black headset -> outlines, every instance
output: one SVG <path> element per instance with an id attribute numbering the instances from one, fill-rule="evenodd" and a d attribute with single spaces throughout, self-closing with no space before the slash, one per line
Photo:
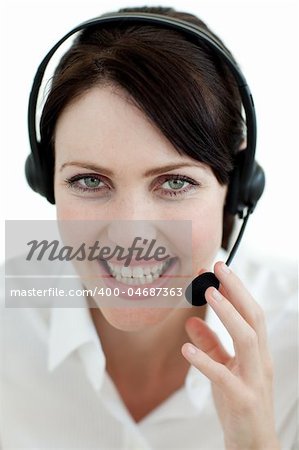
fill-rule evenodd
<path id="1" fill-rule="evenodd" d="M 187 39 L 196 44 L 203 43 L 217 55 L 228 67 L 238 87 L 245 114 L 247 133 L 246 148 L 238 153 L 234 169 L 231 175 L 225 207 L 228 212 L 244 219 L 239 235 L 226 263 L 229 265 L 232 260 L 240 242 L 249 216 L 253 211 L 264 190 L 265 182 L 265 173 L 255 159 L 256 141 L 256 117 L 253 99 L 245 77 L 229 52 L 217 39 L 206 30 L 192 23 L 179 19 L 159 14 L 147 13 L 109 13 L 82 23 L 71 30 L 54 45 L 41 62 L 35 75 L 30 95 L 28 109 L 28 127 L 31 152 L 26 161 L 25 168 L 25 174 L 28 183 L 33 190 L 46 197 L 50 203 L 55 204 L 53 180 L 50 175 L 53 169 L 49 168 L 49 156 L 38 140 L 36 130 L 36 115 L 37 103 L 41 84 L 47 67 L 53 55 L 62 44 L 75 33 L 96 26 L 104 26 L 108 24 L 123 25 L 150 24 L 155 25 L 184 33 Z M 185 292 L 186 299 L 194 305 L 201 305 L 206 303 L 204 296 L 205 289 L 210 285 L 219 286 L 219 282 L 213 273 L 208 272 L 194 279 Z M 243 215 L 246 208 L 247 210 L 246 216 Z"/>

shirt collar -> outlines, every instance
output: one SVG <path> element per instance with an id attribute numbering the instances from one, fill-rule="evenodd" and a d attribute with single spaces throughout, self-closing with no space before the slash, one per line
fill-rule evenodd
<path id="1" fill-rule="evenodd" d="M 82 307 L 70 308 L 52 308 L 50 322 L 48 362 L 48 367 L 49 371 L 53 371 L 68 357 L 77 350 L 78 354 L 84 365 L 87 375 L 95 389 L 99 389 L 101 386 L 105 369 L 105 356 L 98 336 L 90 315 L 86 300 L 82 298 Z"/>

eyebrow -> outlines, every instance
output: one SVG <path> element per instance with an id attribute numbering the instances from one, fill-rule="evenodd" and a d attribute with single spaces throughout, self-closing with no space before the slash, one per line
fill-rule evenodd
<path id="1" fill-rule="evenodd" d="M 172 164 L 161 167 L 158 167 L 150 169 L 144 173 L 144 177 L 148 177 L 156 175 L 165 172 L 184 167 L 198 167 L 204 170 L 208 170 L 202 163 L 198 162 L 196 163 L 184 163 Z M 83 168 L 97 172 L 99 172 L 106 176 L 113 177 L 114 173 L 110 169 L 90 163 L 77 161 L 73 161 L 62 164 L 60 171 L 61 171 L 66 167 L 70 166 L 74 166 Z"/>

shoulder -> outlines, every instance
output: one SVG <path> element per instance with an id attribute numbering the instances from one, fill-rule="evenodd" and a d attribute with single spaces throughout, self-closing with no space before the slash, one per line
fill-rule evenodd
<path id="1" fill-rule="evenodd" d="M 276 371 L 278 384 L 285 385 L 285 380 L 289 379 L 289 388 L 293 381 L 293 387 L 295 386 L 296 370 L 294 363 L 297 359 L 298 296 L 298 274 L 295 262 L 272 258 L 262 257 L 255 258 L 250 252 L 245 253 L 243 250 L 238 256 L 232 265 L 232 268 L 240 278 L 247 289 L 261 307 L 264 313 L 267 330 L 269 348 L 272 355 Z"/>
<path id="2" fill-rule="evenodd" d="M 232 268 L 244 284 L 247 289 L 266 312 L 275 311 L 283 312 L 284 311 L 292 311 L 296 314 L 297 308 L 298 280 L 298 270 L 295 261 L 267 256 L 256 256 L 250 251 L 242 250 L 238 255 L 232 264 Z"/>
<path id="3" fill-rule="evenodd" d="M 50 302 L 46 297 L 34 297 L 29 294 L 33 287 L 37 288 L 45 282 L 47 276 L 51 275 L 51 269 L 50 265 L 45 272 L 45 264 L 39 266 L 38 262 L 30 262 L 30 271 L 26 265 L 26 258 L 24 254 L 19 256 L 9 259 L 0 265 L 0 311 L 1 317 L 7 321 L 18 320 L 22 317 L 26 317 L 35 310 L 35 315 L 48 322 Z M 44 279 L 42 275 L 46 275 Z"/>
<path id="4" fill-rule="evenodd" d="M 298 274 L 295 262 L 283 260 L 276 258 L 260 257 L 256 258 L 249 252 L 243 250 L 234 261 L 232 268 L 244 284 L 246 288 L 261 307 L 264 313 L 268 337 L 269 347 L 276 365 L 281 372 L 283 364 L 285 376 L 289 369 L 294 376 L 296 371 L 292 365 L 297 358 L 297 338 L 298 316 Z"/>
<path id="5" fill-rule="evenodd" d="M 296 411 L 298 407 L 298 371 L 297 367 L 298 355 L 298 278 L 297 263 L 290 261 L 271 257 L 256 257 L 252 253 L 243 251 L 236 259 L 232 268 L 240 278 L 248 290 L 262 308 L 264 312 L 267 330 L 268 346 L 272 356 L 274 371 L 274 393 L 277 430 L 282 443 L 286 444 L 286 448 L 291 448 L 291 442 L 295 442 L 295 436 L 297 424 L 297 418 Z"/>

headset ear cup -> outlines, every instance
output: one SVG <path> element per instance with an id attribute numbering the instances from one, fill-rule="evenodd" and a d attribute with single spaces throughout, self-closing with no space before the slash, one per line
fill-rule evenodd
<path id="1" fill-rule="evenodd" d="M 33 153 L 31 153 L 27 158 L 25 164 L 25 173 L 26 179 L 29 185 L 34 191 L 47 198 L 47 199 L 51 204 L 55 204 L 54 192 L 52 186 L 54 181 L 49 180 L 49 176 L 42 169 L 40 165 L 34 158 Z M 46 187 L 49 186 L 49 188 Z"/>
<path id="2" fill-rule="evenodd" d="M 243 156 L 241 151 L 237 161 L 237 162 L 231 175 L 226 202 L 225 208 L 229 213 L 234 215 L 238 214 L 241 218 L 244 207 L 250 207 L 254 209 L 258 201 L 262 195 L 265 187 L 265 173 L 261 166 L 255 161 L 252 174 L 248 184 L 244 199 L 242 196 L 241 176 L 242 164 L 242 160 Z"/>
<path id="3" fill-rule="evenodd" d="M 254 208 L 262 195 L 264 191 L 265 185 L 265 175 L 264 171 L 260 165 L 255 161 L 252 176 L 251 176 L 248 188 L 248 195 L 246 201 L 246 203 Z"/>
<path id="4" fill-rule="evenodd" d="M 40 193 L 40 188 L 39 183 L 37 177 L 37 173 L 36 164 L 32 153 L 27 158 L 25 164 L 25 173 L 26 179 L 30 187 L 36 192 Z"/>

